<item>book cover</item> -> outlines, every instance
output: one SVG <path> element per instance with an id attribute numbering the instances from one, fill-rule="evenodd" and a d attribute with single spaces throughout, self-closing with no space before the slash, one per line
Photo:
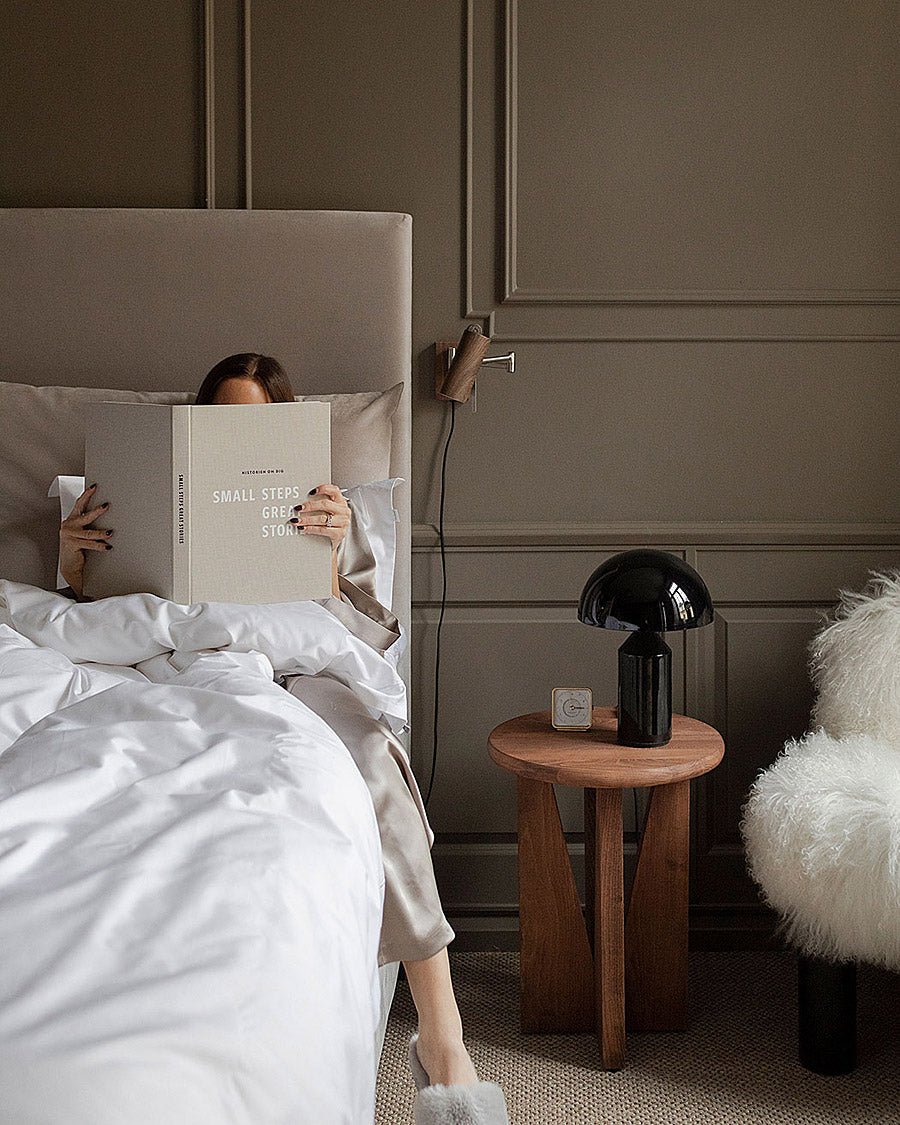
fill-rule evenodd
<path id="1" fill-rule="evenodd" d="M 84 593 L 93 598 L 146 591 L 181 604 L 209 601 L 271 603 L 327 597 L 331 592 L 331 547 L 327 537 L 302 534 L 290 521 L 294 506 L 307 500 L 310 489 L 330 481 L 330 405 L 322 402 L 186 406 L 108 402 L 93 407 L 85 444 L 85 480 L 98 483 L 96 503 L 110 502 L 109 510 L 94 526 L 115 529 L 111 551 L 86 553 Z"/>

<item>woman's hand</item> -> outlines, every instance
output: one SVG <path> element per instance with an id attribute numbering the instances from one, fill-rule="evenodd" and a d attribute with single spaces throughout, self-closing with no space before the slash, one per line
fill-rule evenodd
<path id="1" fill-rule="evenodd" d="M 333 484 L 323 484 L 312 490 L 309 494 L 311 498 L 302 504 L 295 506 L 293 510 L 295 514 L 290 522 L 307 534 L 316 534 L 324 536 L 330 540 L 332 552 L 332 592 L 335 597 L 340 597 L 337 567 L 337 549 L 347 533 L 352 516 L 350 506 L 338 487 Z"/>
<path id="2" fill-rule="evenodd" d="M 294 508 L 294 517 L 289 521 L 307 533 L 323 535 L 330 540 L 334 553 L 346 534 L 351 522 L 351 511 L 350 506 L 338 487 L 333 484 L 324 484 L 310 491 L 310 499 Z"/>
<path id="3" fill-rule="evenodd" d="M 62 576 L 80 599 L 83 593 L 83 579 L 85 559 L 85 551 L 113 549 L 108 540 L 113 534 L 112 530 L 91 528 L 92 522 L 108 509 L 108 503 L 89 508 L 89 504 L 94 497 L 97 485 L 88 486 L 76 501 L 69 516 L 61 522 L 59 534 L 60 545 L 59 564 Z"/>

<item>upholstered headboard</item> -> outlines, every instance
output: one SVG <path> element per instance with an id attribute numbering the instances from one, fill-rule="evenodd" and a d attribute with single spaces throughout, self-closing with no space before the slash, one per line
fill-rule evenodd
<path id="1" fill-rule="evenodd" d="M 114 209 L 13 209 L 0 212 L 0 380 L 18 383 L 145 390 L 194 390 L 207 370 L 222 356 L 246 350 L 277 355 L 291 375 L 297 394 L 382 390 L 402 381 L 408 385 L 393 420 L 391 474 L 407 481 L 394 492 L 401 513 L 394 606 L 404 624 L 409 622 L 410 576 L 410 506 L 411 218 L 401 213 Z"/>

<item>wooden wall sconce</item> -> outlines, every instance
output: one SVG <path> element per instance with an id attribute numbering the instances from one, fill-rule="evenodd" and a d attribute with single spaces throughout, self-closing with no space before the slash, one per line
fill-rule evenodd
<path id="1" fill-rule="evenodd" d="M 481 333 L 476 325 L 469 325 L 457 345 L 442 341 L 435 344 L 435 395 L 440 400 L 463 403 L 467 401 L 475 388 L 475 380 L 482 366 L 502 364 L 509 373 L 515 373 L 515 352 L 503 356 L 485 357 L 491 340 Z"/>

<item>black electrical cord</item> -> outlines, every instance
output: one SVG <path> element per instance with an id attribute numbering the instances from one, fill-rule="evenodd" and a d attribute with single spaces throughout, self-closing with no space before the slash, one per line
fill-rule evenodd
<path id="1" fill-rule="evenodd" d="M 444 529 L 444 508 L 447 458 L 451 439 L 454 432 L 456 401 L 451 400 L 451 418 L 442 458 L 438 531 L 440 549 L 442 580 L 441 607 L 436 631 L 435 650 L 435 665 L 433 707 L 433 738 L 430 780 L 424 802 L 426 809 L 431 796 L 435 777 L 438 745 L 440 645 L 442 627 L 446 605 L 446 594 L 447 586 Z"/>

